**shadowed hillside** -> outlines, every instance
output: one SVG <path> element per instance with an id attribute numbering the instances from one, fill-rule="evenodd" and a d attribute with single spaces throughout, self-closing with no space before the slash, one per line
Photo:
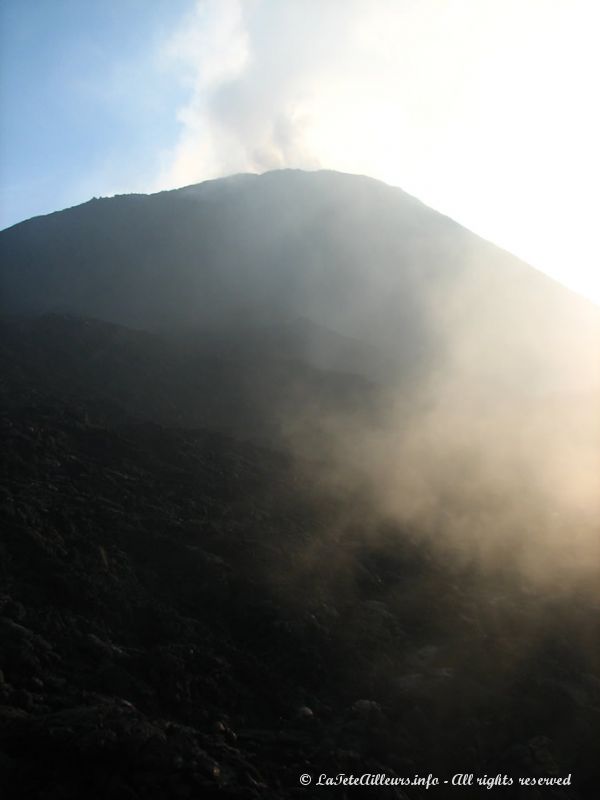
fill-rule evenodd
<path id="1" fill-rule="evenodd" d="M 583 800 L 597 796 L 600 723 L 600 525 L 600 313 L 595 307 L 400 191 L 366 178 L 326 172 L 283 171 L 260 176 L 242 175 L 154 195 L 107 198 L 16 225 L 0 234 L 0 778 L 9 798 L 124 800 L 207 797 L 281 800 L 324 792 L 345 799 L 348 788 L 301 788 L 299 775 L 384 773 L 404 783 L 359 789 L 367 798 L 481 797 L 487 786 L 454 788 L 443 783 L 457 773 L 509 777 L 513 782 L 493 790 L 512 800 Z M 442 784 L 429 790 L 409 779 L 433 773 Z M 519 776 L 543 783 L 520 787 Z"/>
<path id="2" fill-rule="evenodd" d="M 13 406 L 33 401 L 40 396 L 97 410 L 111 421 L 136 419 L 189 428 L 210 428 L 234 433 L 244 439 L 267 440 L 281 445 L 292 418 L 305 413 L 317 417 L 335 414 L 350 419 L 376 413 L 376 389 L 368 380 L 353 373 L 325 371 L 298 358 L 315 337 L 325 339 L 351 358 L 355 350 L 360 353 L 351 341 L 299 320 L 294 325 L 244 330 L 244 337 L 196 333 L 167 337 L 100 321 L 46 314 L 42 317 L 0 320 L 0 399 Z"/>
<path id="3" fill-rule="evenodd" d="M 0 234 L 0 310 L 10 313 L 67 313 L 98 318 L 137 328 L 173 330 L 192 326 L 230 332 L 242 327 L 288 323 L 301 317 L 379 349 L 383 360 L 373 359 L 363 369 L 393 371 L 393 380 L 404 379 L 444 357 L 457 332 L 476 340 L 500 366 L 509 380 L 526 377 L 542 347 L 563 368 L 578 343 L 581 357 L 589 358 L 593 341 L 597 354 L 598 314 L 594 308 L 538 272 L 402 192 L 370 179 L 330 172 L 307 173 L 289 170 L 257 176 L 242 175 L 149 196 L 135 195 L 96 200 L 77 207 L 21 223 Z"/>
<path id="4" fill-rule="evenodd" d="M 319 491 L 306 482 L 306 470 L 283 456 L 210 433 L 173 431 L 152 424 L 105 427 L 81 408 L 49 404 L 1 413 L 2 592 L 0 596 L 0 772 L 6 797 L 162 798 L 167 797 L 285 798 L 300 796 L 299 774 L 385 773 L 389 776 L 439 775 L 443 780 L 458 772 L 540 778 L 572 776 L 572 788 L 554 786 L 552 798 L 593 798 L 598 775 L 595 753 L 600 710 L 597 614 L 584 598 L 568 592 L 536 592 L 507 573 L 480 574 L 432 551 L 409 531 L 375 522 L 369 504 L 352 495 Z M 427 798 L 432 792 L 418 787 L 369 789 L 369 797 Z M 504 797 L 522 798 L 515 786 L 502 789 Z M 441 786 L 435 796 L 457 796 Z M 481 797 L 476 786 L 465 796 Z"/>

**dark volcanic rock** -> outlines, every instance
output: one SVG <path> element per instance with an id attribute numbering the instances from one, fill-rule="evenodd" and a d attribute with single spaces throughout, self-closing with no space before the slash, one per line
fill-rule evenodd
<path id="1" fill-rule="evenodd" d="M 3 577 L 0 626 L 0 768 L 9 798 L 191 797 L 276 798 L 300 796 L 299 774 L 380 773 L 391 775 L 505 772 L 519 775 L 574 775 L 574 788 L 554 791 L 557 798 L 587 797 L 597 775 L 590 752 L 599 726 L 599 658 L 582 645 L 598 632 L 595 617 L 581 601 L 566 617 L 548 597 L 513 592 L 492 604 L 488 625 L 485 601 L 502 588 L 438 563 L 436 555 L 393 528 L 360 544 L 351 536 L 336 543 L 348 567 L 342 573 L 326 568 L 302 565 L 306 549 L 325 548 L 320 532 L 338 519 L 350 499 L 299 491 L 298 466 L 285 456 L 209 433 L 172 431 L 148 424 L 106 428 L 86 415 L 48 406 L 9 411 L 0 421 L 7 445 L 1 449 Z M 492 632 L 500 617 L 519 619 L 510 642 Z M 388 789 L 371 787 L 369 797 L 402 797 Z M 423 797 L 420 787 L 403 787 L 407 798 Z M 356 496 L 353 530 L 362 511 Z M 526 654 L 515 669 L 514 652 Z M 431 605 L 431 587 L 442 604 Z"/>
<path id="2" fill-rule="evenodd" d="M 572 777 L 572 786 L 497 788 L 504 798 L 571 800 L 596 797 L 600 783 L 600 629 L 591 591 L 535 589 L 501 564 L 484 569 L 449 553 L 446 542 L 390 521 L 361 487 L 323 478 L 323 464 L 361 461 L 364 484 L 372 478 L 356 425 L 384 440 L 389 416 L 408 431 L 422 411 L 454 404 L 459 408 L 457 438 L 466 438 L 466 502 L 477 521 L 480 506 L 489 503 L 491 519 L 507 494 L 493 479 L 489 498 L 470 484 L 488 458 L 487 446 L 503 436 L 494 421 L 509 418 L 500 456 L 544 442 L 543 432 L 560 430 L 568 444 L 590 428 L 569 427 L 579 408 L 591 411 L 598 396 L 599 311 L 527 266 L 397 190 L 358 176 L 287 171 L 212 182 L 158 195 L 108 198 L 23 223 L 0 233 L 0 313 L 0 352 L 0 792 L 10 800 L 161 800 L 165 798 L 241 798 L 349 797 L 347 786 L 315 788 L 318 775 L 437 776 L 443 782 L 456 773 L 537 778 Z M 457 788 L 443 783 L 433 791 L 418 785 L 360 787 L 363 798 L 457 797 Z M 532 493 L 529 460 L 517 460 L 515 508 Z M 426 446 L 424 455 L 452 476 L 463 455 Z M 439 530 L 453 514 L 454 495 L 442 480 Z M 412 448 L 397 447 L 397 455 L 412 470 Z M 458 793 L 478 798 L 489 791 L 477 784 Z M 298 783 L 302 774 L 313 776 L 310 789 Z"/>

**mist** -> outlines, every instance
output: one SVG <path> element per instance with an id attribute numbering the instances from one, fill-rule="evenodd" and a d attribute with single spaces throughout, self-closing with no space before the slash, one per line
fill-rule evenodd
<path id="1" fill-rule="evenodd" d="M 435 288 L 421 307 L 434 348 L 407 381 L 404 365 L 376 384 L 376 401 L 367 415 L 315 415 L 303 408 L 295 409 L 289 423 L 291 445 L 306 458 L 328 442 L 321 480 L 356 494 L 358 507 L 365 497 L 376 519 L 396 522 L 400 529 L 429 541 L 445 558 L 489 574 L 512 575 L 515 586 L 529 584 L 543 590 L 597 593 L 600 562 L 599 539 L 600 432 L 599 401 L 600 329 L 596 307 L 573 295 L 565 305 L 561 289 L 516 269 L 505 285 L 499 253 L 490 246 L 484 250 L 488 262 L 474 261 L 466 248 L 460 273 L 438 294 Z M 393 294 L 393 282 L 370 272 L 373 283 L 366 289 L 384 298 Z M 397 333 L 392 321 L 389 330 L 378 332 L 390 342 Z"/>
<path id="2" fill-rule="evenodd" d="M 163 153 L 162 168 L 147 185 L 150 190 L 174 187 L 238 172 L 260 172 L 280 168 L 331 169 L 373 176 L 407 191 L 589 297 L 600 300 L 593 274 L 598 253 L 591 210 L 599 177 L 594 143 L 598 136 L 598 120 L 586 98 L 593 94 L 598 55 L 590 32 L 596 26 L 595 10 L 586 2 L 477 2 L 470 0 L 449 4 L 439 0 L 408 2 L 350 0 L 327 2 L 227 2 L 198 2 L 163 46 L 160 58 L 188 95 L 178 114 L 180 129 L 177 141 Z"/>
<path id="3" fill-rule="evenodd" d="M 44 645 L 19 624 L 3 623 L 6 637 L 28 636 L 40 657 L 9 646 L 2 696 L 35 712 L 17 716 L 10 752 L 37 752 L 26 737 L 76 722 L 102 737 L 81 737 L 90 758 L 114 768 L 102 747 L 106 730 L 164 731 L 145 716 L 183 720 L 188 751 L 192 727 L 218 763 L 258 761 L 268 775 L 298 786 L 279 744 L 291 741 L 311 768 L 380 772 L 380 762 L 402 775 L 420 770 L 450 777 L 461 768 L 484 774 L 575 776 L 582 787 L 596 786 L 593 730 L 597 724 L 600 433 L 598 422 L 600 319 L 597 307 L 407 194 L 372 179 L 328 171 L 283 170 L 211 181 L 168 192 L 100 199 L 16 226 L 0 234 L 0 421 L 9 446 L 1 450 L 8 489 L 0 506 L 7 532 L 6 607 L 22 621 L 19 596 Z M 68 736 L 61 769 L 80 781 Z M 45 686 L 57 686 L 62 710 L 48 713 Z M 52 676 L 57 662 L 70 675 L 68 698 Z M 47 642 L 68 642 L 63 659 L 49 660 Z M 172 751 L 163 768 L 172 776 Z"/>
<path id="4" fill-rule="evenodd" d="M 600 450 L 598 407 L 600 384 L 600 315 L 596 307 L 404 193 L 373 180 L 329 172 L 282 171 L 206 183 L 173 192 L 100 200 L 16 227 L 4 234 L 2 292 L 5 310 L 83 315 L 148 330 L 167 339 L 160 363 L 170 363 L 159 399 L 156 388 L 140 393 L 137 361 L 115 380 L 137 413 L 162 414 L 171 422 L 214 425 L 288 448 L 300 458 L 322 465 L 310 477 L 337 486 L 355 487 L 378 519 L 392 519 L 484 569 L 512 567 L 527 580 L 592 584 L 598 566 L 597 533 Z M 212 394 L 229 398 L 221 408 L 210 400 Z M 223 358 L 221 371 L 202 365 Z M 179 386 L 177 405 L 170 400 L 174 385 Z M 107 239 L 106 229 L 120 232 Z"/>

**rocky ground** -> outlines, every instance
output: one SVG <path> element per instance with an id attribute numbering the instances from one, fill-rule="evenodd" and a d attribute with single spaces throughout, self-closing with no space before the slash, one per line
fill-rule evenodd
<path id="1" fill-rule="evenodd" d="M 357 499 L 319 492 L 307 482 L 306 473 L 282 454 L 206 432 L 172 430 L 148 423 L 109 426 L 95 422 L 84 408 L 37 402 L 0 414 L 0 555 L 0 779 L 4 798 L 147 800 L 154 798 L 276 798 L 348 795 L 350 788 L 301 788 L 299 775 L 385 773 L 389 776 L 436 775 L 446 780 L 456 773 L 545 777 L 573 775 L 571 788 L 502 787 L 493 791 L 515 798 L 595 798 L 600 776 L 597 759 L 600 723 L 599 613 L 587 597 L 560 598 L 508 584 L 506 576 L 483 577 L 453 566 L 405 532 L 371 520 Z M 482 796 L 486 789 L 441 787 L 360 788 L 363 797 Z"/>

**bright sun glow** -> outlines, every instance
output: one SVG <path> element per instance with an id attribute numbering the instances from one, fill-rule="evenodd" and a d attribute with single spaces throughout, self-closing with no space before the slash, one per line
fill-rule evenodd
<path id="1" fill-rule="evenodd" d="M 169 55 L 185 62 L 196 75 L 190 101 L 181 112 L 182 134 L 155 186 L 175 186 L 231 172 L 285 167 L 328 168 L 369 175 L 401 187 L 600 304 L 600 247 L 595 230 L 598 205 L 600 120 L 595 100 L 600 63 L 597 35 L 600 5 L 584 0 L 470 0 L 411 2 L 350 0 L 342 5 L 219 2 L 202 2 L 170 44 Z M 202 42 L 219 41 L 220 47 L 207 51 Z"/>

